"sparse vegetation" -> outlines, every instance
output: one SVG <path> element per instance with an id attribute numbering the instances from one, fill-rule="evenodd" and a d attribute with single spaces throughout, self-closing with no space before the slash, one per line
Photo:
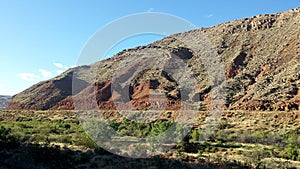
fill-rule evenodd
<path id="1" fill-rule="evenodd" d="M 269 123 L 265 123 L 266 119 L 254 117 L 263 115 L 259 113 L 250 112 L 238 113 L 232 116 L 232 112 L 227 112 L 223 116 L 216 131 L 206 140 L 198 141 L 203 131 L 198 128 L 194 128 L 184 139 L 182 142 L 178 143 L 174 150 L 179 153 L 178 158 L 203 160 L 207 162 L 212 161 L 216 161 L 220 164 L 231 164 L 262 168 L 276 165 L 281 166 L 289 160 L 287 167 L 298 165 L 295 161 L 300 161 L 299 149 L 300 141 L 299 130 L 300 124 L 295 120 L 280 124 L 282 127 L 277 132 L 272 129 L 272 126 L 277 126 L 276 121 L 269 121 Z M 57 153 L 62 153 L 66 155 L 64 151 L 61 152 L 56 149 L 65 149 L 71 148 L 83 151 L 96 149 L 97 154 L 110 154 L 98 147 L 86 133 L 72 112 L 64 111 L 43 111 L 35 112 L 29 111 L 15 112 L 2 111 L 1 114 L 2 121 L 0 121 L 0 144 L 2 149 L 15 148 L 27 144 L 37 148 L 37 151 L 34 150 L 26 152 L 36 154 L 40 151 L 53 151 L 53 155 Z M 131 136 L 142 138 L 146 138 L 152 136 L 157 136 L 167 130 L 174 122 L 166 120 L 160 120 L 146 124 L 136 122 L 128 120 L 120 121 L 108 121 L 109 126 L 121 134 Z M 72 163 L 77 164 L 87 162 L 92 155 L 84 155 L 87 157 L 81 157 L 74 162 L 73 155 L 67 157 Z M 247 120 L 251 121 L 256 118 L 256 123 L 261 124 L 265 124 L 260 126 L 252 125 L 247 126 Z M 269 112 L 270 117 L 277 116 L 277 121 L 282 112 L 274 113 Z M 177 155 L 173 153 L 166 153 L 166 157 Z M 100 123 L 94 123 L 99 126 Z M 42 161 L 47 159 L 38 159 Z M 274 160 L 271 163 L 269 159 Z M 252 118 L 244 118 L 248 116 Z"/>

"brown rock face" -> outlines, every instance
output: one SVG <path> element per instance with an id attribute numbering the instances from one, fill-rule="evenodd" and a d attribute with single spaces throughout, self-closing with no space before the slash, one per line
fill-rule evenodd
<path id="1" fill-rule="evenodd" d="M 45 110 L 49 109 L 54 106 L 60 101 L 72 95 L 72 81 L 75 80 L 80 84 L 84 86 L 85 82 L 78 79 L 73 79 L 73 72 L 74 71 L 70 70 L 60 76 L 53 79 L 36 84 L 17 95 L 13 96 L 12 100 L 5 109 L 17 109 L 40 110 Z M 82 90 L 78 84 L 79 87 L 78 90 Z"/>
<path id="2" fill-rule="evenodd" d="M 231 78 L 235 77 L 239 72 L 240 74 L 240 68 L 245 67 L 247 64 L 246 60 L 247 58 L 251 58 L 251 56 L 247 56 L 247 53 L 242 52 L 238 54 L 236 58 L 234 58 L 233 62 L 230 66 L 226 71 L 226 77 Z"/>
<path id="3" fill-rule="evenodd" d="M 91 65 L 78 67 L 71 69 L 57 77 L 37 84 L 14 96 L 7 109 L 39 109 L 43 110 L 50 109 L 102 109 L 106 110 L 125 109 L 133 109 L 142 110 L 146 109 L 161 110 L 177 110 L 182 108 L 181 101 L 190 101 L 201 110 L 206 110 L 212 107 L 211 102 L 217 99 L 226 101 L 222 108 L 245 110 L 299 110 L 300 98 L 300 9 L 294 9 L 288 11 L 270 15 L 262 15 L 228 22 L 209 28 L 203 28 L 170 36 L 148 45 L 122 51 L 109 59 L 100 61 Z M 131 62 L 140 59 L 146 52 L 164 50 L 171 55 L 161 55 L 160 60 L 172 60 L 176 55 L 191 71 L 187 73 L 181 69 L 182 76 L 177 77 L 189 87 L 196 90 L 191 90 L 181 85 L 173 74 L 166 71 L 151 69 L 146 69 L 135 74 L 136 68 L 139 64 Z M 204 53 L 197 54 L 194 44 L 200 44 L 203 36 L 210 41 L 210 48 L 215 50 L 216 56 L 224 67 L 222 74 L 226 78 L 225 85 L 221 87 L 220 79 L 212 80 L 203 61 L 198 57 Z M 214 90 L 223 87 L 226 94 L 223 98 L 217 98 Z M 173 62 L 166 66 L 171 72 L 179 69 L 180 64 Z M 122 65 L 126 68 L 119 74 L 115 74 Z M 192 78 L 197 79 L 196 83 L 189 80 Z M 116 77 L 119 81 L 115 84 Z M 113 90 L 116 86 L 119 90 Z M 184 44 L 181 39 L 185 39 Z"/>
<path id="4" fill-rule="evenodd" d="M 104 83 L 96 83 L 87 87 L 78 94 L 72 97 L 68 97 L 61 101 L 51 108 L 53 110 L 71 110 L 75 109 L 84 110 L 93 110 L 97 109 L 104 110 L 131 110 L 129 109 L 138 110 L 143 110 L 147 109 L 156 110 L 177 110 L 181 107 L 180 103 L 172 98 L 173 100 L 167 98 L 165 94 L 157 93 L 155 92 L 156 87 L 162 87 L 160 86 L 154 86 L 153 81 L 149 81 L 148 83 L 143 83 L 134 88 L 133 92 L 128 95 L 130 100 L 126 101 L 123 97 L 127 97 L 126 95 L 121 97 L 121 93 L 112 92 L 111 87 L 111 81 Z"/>

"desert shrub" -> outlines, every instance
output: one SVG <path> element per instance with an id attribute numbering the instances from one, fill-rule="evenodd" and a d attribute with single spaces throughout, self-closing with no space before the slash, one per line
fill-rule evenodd
<path id="1" fill-rule="evenodd" d="M 36 134 L 32 135 L 29 139 L 29 142 L 44 142 L 46 140 L 46 136 L 38 134 Z"/>
<path id="2" fill-rule="evenodd" d="M 286 144 L 282 149 L 281 153 L 279 155 L 284 158 L 291 160 L 296 160 L 300 161 L 300 137 L 299 132 L 300 131 L 297 130 L 287 133 L 284 134 L 283 137 L 286 143 Z"/>
<path id="3" fill-rule="evenodd" d="M 209 144 L 205 144 L 204 147 L 203 147 L 205 152 L 209 152 L 214 153 L 216 151 L 216 147 L 213 146 Z"/>
<path id="4" fill-rule="evenodd" d="M 159 121 L 148 124 L 141 123 L 137 123 L 132 121 L 126 120 L 125 120 L 120 123 L 112 122 L 109 123 L 109 124 L 113 129 L 117 131 L 121 134 L 128 136 L 132 136 L 142 138 L 146 138 L 144 137 L 150 136 L 152 137 L 157 136 L 166 131 L 173 123 L 174 122 L 169 121 Z"/>
<path id="5" fill-rule="evenodd" d="M 59 126 L 60 125 L 58 125 L 55 123 L 54 123 L 49 126 L 50 130 L 50 133 L 55 134 L 60 134 L 62 131 Z"/>
<path id="6" fill-rule="evenodd" d="M 159 121 L 151 124 L 151 129 L 150 136 L 156 136 L 166 131 L 173 123 L 174 122 L 168 121 Z"/>
<path id="7" fill-rule="evenodd" d="M 225 143 L 219 142 L 216 144 L 216 146 L 224 148 L 239 148 L 243 147 L 241 144 L 230 142 Z"/>
<path id="8" fill-rule="evenodd" d="M 198 129 L 194 129 L 192 132 L 191 137 L 192 137 L 192 141 L 199 141 L 200 134 Z"/>
<path id="9" fill-rule="evenodd" d="M 75 140 L 73 140 L 73 144 L 80 146 L 84 146 L 90 148 L 96 148 L 97 146 L 97 144 L 85 133 L 84 133 L 81 135 L 83 136 Z"/>
<path id="10" fill-rule="evenodd" d="M 220 130 L 222 130 L 230 127 L 232 125 L 228 124 L 229 123 L 225 120 L 221 120 L 219 123 L 217 128 Z"/>
<path id="11" fill-rule="evenodd" d="M 261 143 L 265 135 L 263 133 L 259 132 L 246 132 L 244 133 L 238 137 L 239 141 L 245 143 Z"/>
<path id="12" fill-rule="evenodd" d="M 113 121 L 109 121 L 109 126 L 111 127 L 116 131 L 118 131 L 119 127 L 121 123 L 120 123 Z"/>
<path id="13" fill-rule="evenodd" d="M 300 161 L 300 150 L 298 146 L 294 144 L 290 143 L 286 146 L 286 148 L 281 151 L 280 156 L 287 159 L 296 161 Z"/>
<path id="14" fill-rule="evenodd" d="M 59 136 L 56 141 L 56 142 L 63 143 L 72 143 L 71 138 L 71 136 L 65 135 L 61 135 L 63 136 Z"/>
<path id="15" fill-rule="evenodd" d="M 4 126 L 0 126 L 0 149 L 10 148 L 14 148 L 18 146 L 19 144 L 18 139 L 14 136 L 11 134 L 11 129 L 3 127 Z"/>
<path id="16" fill-rule="evenodd" d="M 33 126 L 25 122 L 19 122 L 21 123 L 17 123 L 17 124 L 20 128 L 27 129 L 33 128 Z"/>
<path id="17" fill-rule="evenodd" d="M 32 121 L 32 118 L 30 117 L 20 116 L 19 115 L 16 119 L 17 122 L 30 121 Z"/>
<path id="18" fill-rule="evenodd" d="M 293 132 L 288 133 L 284 135 L 285 140 L 287 140 L 287 142 L 296 146 L 300 147 L 300 134 L 297 133 L 297 131 L 293 131 Z"/>
<path id="19" fill-rule="evenodd" d="M 229 132 L 226 132 L 222 133 L 222 134 L 220 138 L 225 138 L 226 141 L 232 142 L 237 141 L 240 133 L 239 132 L 227 133 Z"/>
<path id="20" fill-rule="evenodd" d="M 183 142 L 179 142 L 176 146 L 177 151 L 178 149 L 178 152 L 185 152 L 186 150 L 187 143 L 182 141 Z"/>
<path id="21" fill-rule="evenodd" d="M 280 134 L 264 131 L 247 131 L 243 132 L 237 131 L 238 132 L 228 134 L 227 137 L 226 141 L 234 142 L 251 143 L 255 144 L 260 143 L 258 144 L 272 145 L 283 146 L 286 144 L 284 140 L 283 136 L 279 135 Z"/>
<path id="22" fill-rule="evenodd" d="M 284 144 L 284 139 L 279 134 L 275 133 L 269 133 L 264 140 L 264 144 L 271 145 L 283 146 Z"/>
<path id="23" fill-rule="evenodd" d="M 50 134 L 51 130 L 49 127 L 43 127 L 45 128 L 41 128 L 40 133 L 41 135 L 48 136 Z"/>
<path id="24" fill-rule="evenodd" d="M 66 129 L 70 129 L 71 127 L 72 126 L 68 123 L 63 123 L 62 127 Z"/>
<path id="25" fill-rule="evenodd" d="M 254 168 L 264 168 L 263 162 L 261 161 L 265 158 L 269 158 L 272 157 L 272 152 L 267 149 L 256 147 L 254 147 L 251 151 L 247 152 L 249 151 L 242 152 L 248 157 L 249 157 L 249 161 L 248 163 L 253 164 L 251 165 L 256 167 Z"/>
<path id="26" fill-rule="evenodd" d="M 25 142 L 29 140 L 30 136 L 29 136 L 22 132 L 15 132 L 14 135 L 19 141 L 20 142 Z"/>
<path id="27" fill-rule="evenodd" d="M 218 140 L 222 139 L 223 141 L 232 142 L 250 143 L 255 144 L 260 144 L 276 146 L 280 147 L 284 147 L 288 144 L 289 140 L 293 141 L 293 143 L 299 146 L 300 144 L 300 135 L 294 132 L 286 133 L 278 133 L 270 131 L 238 131 L 240 130 L 234 131 L 227 131 L 219 130 L 216 137 Z"/>

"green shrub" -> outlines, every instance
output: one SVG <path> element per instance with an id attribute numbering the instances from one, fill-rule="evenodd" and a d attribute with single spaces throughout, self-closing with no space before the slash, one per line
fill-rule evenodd
<path id="1" fill-rule="evenodd" d="M 177 147 L 178 152 L 185 152 L 186 150 L 186 142 L 182 142 L 184 141 L 181 142 L 176 145 L 176 149 Z"/>
<path id="2" fill-rule="evenodd" d="M 192 141 L 199 141 L 200 134 L 198 129 L 194 129 L 192 132 L 191 138 L 192 136 Z"/>
<path id="3" fill-rule="evenodd" d="M 64 123 L 63 126 L 63 128 L 68 129 L 72 128 L 71 127 L 71 125 L 67 123 Z"/>
<path id="4" fill-rule="evenodd" d="M 81 138 L 78 139 L 73 142 L 75 145 L 88 147 L 89 148 L 96 148 L 97 146 L 97 144 L 85 133 L 83 133 Z"/>
<path id="5" fill-rule="evenodd" d="M 11 129 L 7 128 L 5 128 L 2 126 L 0 126 L 0 149 L 9 148 L 14 148 L 18 146 L 19 146 L 19 142 L 17 138 L 11 134 Z"/>
<path id="6" fill-rule="evenodd" d="M 299 147 L 295 146 L 297 145 L 292 144 L 288 144 L 286 148 L 282 151 L 280 155 L 285 158 L 287 159 L 296 161 L 296 160 L 300 161 L 300 158 Z"/>
<path id="7" fill-rule="evenodd" d="M 71 138 L 72 137 L 67 135 L 63 135 L 58 137 L 56 142 L 63 143 L 72 143 Z"/>
<path id="8" fill-rule="evenodd" d="M 174 122 L 168 121 L 159 121 L 155 123 L 152 123 L 151 125 L 151 129 L 150 136 L 156 136 L 161 134 L 165 132 L 173 123 Z"/>

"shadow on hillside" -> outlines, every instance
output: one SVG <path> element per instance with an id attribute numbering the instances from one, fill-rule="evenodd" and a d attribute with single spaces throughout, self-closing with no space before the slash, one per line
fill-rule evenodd
<path id="1" fill-rule="evenodd" d="M 194 161 L 191 165 L 191 159 L 186 158 L 176 159 L 168 159 L 159 157 L 155 157 L 148 159 L 137 159 L 122 157 L 115 155 L 111 154 L 100 148 L 83 152 L 84 151 L 74 151 L 67 148 L 61 148 L 57 146 L 51 147 L 46 145 L 26 144 L 14 143 L 10 142 L 9 144 L 6 144 L 7 148 L 1 146 L 0 153 L 0 168 L 7 169 L 54 169 L 68 169 L 72 168 L 81 169 L 89 169 L 87 168 L 100 169 L 108 168 L 113 169 L 113 168 L 124 169 L 131 169 L 156 168 L 181 169 L 186 168 L 190 169 L 215 168 L 245 168 L 244 166 L 240 166 L 236 164 L 212 164 L 206 163 L 202 161 Z"/>

